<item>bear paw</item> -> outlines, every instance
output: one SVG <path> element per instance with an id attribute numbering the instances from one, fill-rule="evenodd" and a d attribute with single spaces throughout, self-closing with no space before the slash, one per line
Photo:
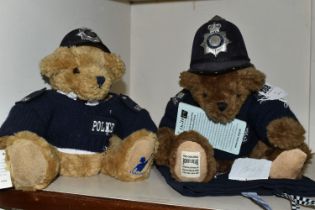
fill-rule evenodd
<path id="1" fill-rule="evenodd" d="M 57 174 L 59 169 L 59 164 L 58 159 L 56 154 L 53 150 L 48 144 L 45 140 L 30 132 L 25 131 L 17 133 L 15 136 L 8 137 L 11 143 L 6 149 L 6 157 L 9 167 L 12 178 L 13 183 L 16 189 L 27 190 L 33 190 L 42 189 L 46 187 L 53 180 Z"/>
<path id="2" fill-rule="evenodd" d="M 192 131 L 184 132 L 176 137 L 174 146 L 172 151 L 171 151 L 169 163 L 170 169 L 173 176 L 177 181 L 186 182 L 207 182 L 213 178 L 216 172 L 216 161 L 213 156 L 213 150 L 212 146 L 208 142 L 208 140 L 196 132 Z"/>
<path id="3" fill-rule="evenodd" d="M 304 141 L 304 137 L 305 131 L 301 124 L 297 121 L 293 119 L 286 117 L 282 117 L 284 118 L 277 119 L 272 121 L 267 127 L 267 135 L 270 142 L 274 147 L 279 148 L 285 150 L 293 149 L 302 145 Z"/>

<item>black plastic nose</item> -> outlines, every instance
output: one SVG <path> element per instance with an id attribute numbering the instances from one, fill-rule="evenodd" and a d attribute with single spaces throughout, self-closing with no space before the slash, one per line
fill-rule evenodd
<path id="1" fill-rule="evenodd" d="M 227 108 L 227 103 L 223 102 L 218 102 L 217 105 L 219 110 L 222 112 Z"/>
<path id="2" fill-rule="evenodd" d="M 99 86 L 100 87 L 104 84 L 105 80 L 105 77 L 101 76 L 98 76 L 96 77 L 97 83 Z"/>

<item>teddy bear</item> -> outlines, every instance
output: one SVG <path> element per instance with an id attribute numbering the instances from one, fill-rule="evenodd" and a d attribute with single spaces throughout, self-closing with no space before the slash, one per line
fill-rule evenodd
<path id="1" fill-rule="evenodd" d="M 272 161 L 268 178 L 279 179 L 299 179 L 303 173 L 312 156 L 311 151 L 304 141 L 305 130 L 289 107 L 283 97 L 285 94 L 278 89 L 266 83 L 266 76 L 250 62 L 242 35 L 236 25 L 216 15 L 209 21 L 201 26 L 195 34 L 192 50 L 190 69 L 181 73 L 179 84 L 183 89 L 168 102 L 164 115 L 161 120 L 158 131 L 158 139 L 160 144 L 156 158 L 156 165 L 167 166 L 172 177 L 179 182 L 210 182 L 216 175 L 229 172 L 234 161 L 238 158 L 245 158 L 264 159 Z M 202 110 L 210 124 L 203 121 L 200 126 L 204 126 L 203 130 L 214 133 L 210 140 L 198 130 L 189 128 L 178 134 L 178 124 L 182 127 L 181 120 L 187 120 L 189 113 L 180 107 L 186 105 Z M 243 135 L 237 140 L 241 127 L 231 127 L 232 123 L 243 123 Z M 195 114 L 189 123 L 194 124 L 199 123 L 199 115 Z M 237 139 L 230 149 L 223 145 L 229 145 L 232 139 Z M 194 164 L 192 168 L 185 168 L 188 162 Z M 220 130 L 214 130 L 218 127 L 210 127 L 212 125 L 224 127 Z M 213 146 L 217 139 L 218 143 L 219 146 Z"/>
<path id="2" fill-rule="evenodd" d="M 148 112 L 127 96 L 122 94 L 111 93 L 111 87 L 113 83 L 121 79 L 125 71 L 125 64 L 119 57 L 110 51 L 93 30 L 86 28 L 77 28 L 65 35 L 57 49 L 49 55 L 43 58 L 40 63 L 40 72 L 43 78 L 51 88 L 36 91 L 16 103 L 11 110 L 7 118 L 0 129 L 0 146 L 6 151 L 6 161 L 11 174 L 14 187 L 21 190 L 38 190 L 47 187 L 58 175 L 76 177 L 91 176 L 101 173 L 123 181 L 131 181 L 144 180 L 149 176 L 155 154 L 157 150 L 158 143 L 156 135 L 156 127 Z"/>

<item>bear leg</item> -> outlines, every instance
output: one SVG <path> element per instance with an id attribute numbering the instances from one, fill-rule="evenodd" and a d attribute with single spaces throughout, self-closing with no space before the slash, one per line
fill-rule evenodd
<path id="1" fill-rule="evenodd" d="M 33 133 L 26 131 L 22 131 L 8 138 L 8 142 L 6 150 L 6 160 L 8 164 L 10 171 L 13 183 L 16 189 L 25 190 L 36 190 L 45 188 L 55 178 L 59 171 L 59 160 L 56 151 L 42 138 Z"/>
<path id="2" fill-rule="evenodd" d="M 216 171 L 216 161 L 214 158 L 214 152 L 212 146 L 209 144 L 207 139 L 198 133 L 194 131 L 190 131 L 188 132 L 184 132 L 177 136 L 170 155 L 169 160 L 169 165 L 172 176 L 178 181 L 183 182 L 207 182 L 211 180 L 215 175 Z"/>
<path id="3" fill-rule="evenodd" d="M 58 151 L 58 155 L 60 162 L 60 174 L 61 176 L 82 177 L 92 176 L 97 174 L 100 172 L 103 153 L 87 154 L 74 154 Z"/>
<path id="4" fill-rule="evenodd" d="M 253 150 L 249 157 L 257 159 L 265 159 L 273 161 L 271 170 L 270 175 L 271 178 L 281 178 L 296 179 L 301 177 L 304 173 L 312 158 L 312 153 L 308 146 L 304 143 L 294 149 L 286 150 L 274 147 L 270 145 L 265 144 L 262 142 L 260 140 Z"/>

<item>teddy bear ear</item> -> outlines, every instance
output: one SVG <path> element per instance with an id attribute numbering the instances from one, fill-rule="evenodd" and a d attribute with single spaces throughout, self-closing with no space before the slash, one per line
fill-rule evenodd
<path id="1" fill-rule="evenodd" d="M 200 81 L 199 76 L 196 74 L 186 71 L 185 71 L 180 74 L 180 79 L 179 83 L 182 87 L 187 89 L 190 90 L 195 87 L 199 85 Z"/>
<path id="2" fill-rule="evenodd" d="M 125 72 L 125 65 L 121 58 L 113 53 L 105 53 L 105 67 L 109 69 L 110 70 L 112 75 L 113 75 L 113 80 L 116 81 L 120 79 L 122 79 L 121 78 Z"/>
<path id="3" fill-rule="evenodd" d="M 41 75 L 45 78 L 49 79 L 54 74 L 61 70 L 71 68 L 75 68 L 76 66 L 75 60 L 74 57 L 69 48 L 65 47 L 59 47 L 51 54 L 43 58 L 40 63 L 40 67 Z"/>
<path id="4" fill-rule="evenodd" d="M 265 83 L 265 74 L 264 74 L 258 70 L 253 67 L 251 67 L 243 70 L 239 70 L 239 73 L 241 81 L 241 82 L 245 88 L 246 87 L 251 91 L 257 91 L 261 89 Z"/>

